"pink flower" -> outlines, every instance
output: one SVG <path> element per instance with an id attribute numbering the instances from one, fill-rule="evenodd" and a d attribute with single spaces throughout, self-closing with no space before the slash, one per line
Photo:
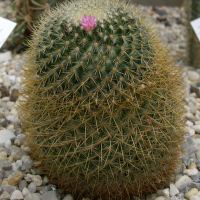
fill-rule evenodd
<path id="1" fill-rule="evenodd" d="M 95 16 L 91 17 L 91 15 L 88 16 L 84 14 L 84 18 L 82 18 L 82 22 L 81 23 L 86 31 L 90 31 L 93 30 L 97 22 L 98 21 L 94 21 Z"/>

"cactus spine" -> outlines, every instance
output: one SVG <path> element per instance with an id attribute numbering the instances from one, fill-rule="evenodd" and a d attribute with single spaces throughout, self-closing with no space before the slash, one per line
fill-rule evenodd
<path id="1" fill-rule="evenodd" d="M 22 81 L 23 88 L 18 105 L 19 118 L 24 122 L 23 129 L 28 133 L 26 143 L 32 151 L 32 159 L 41 159 L 44 174 L 50 175 L 50 181 L 58 185 L 65 193 L 70 192 L 79 200 L 83 197 L 109 199 L 129 199 L 133 195 L 143 197 L 165 184 L 179 166 L 181 149 L 180 145 L 183 144 L 184 129 L 184 123 L 182 119 L 184 101 L 184 93 L 181 75 L 183 70 L 176 67 L 166 48 L 156 34 L 153 25 L 141 15 L 138 9 L 133 6 L 127 5 L 116 0 L 77 0 L 63 5 L 44 14 L 34 32 L 27 51 L 24 66 L 24 73 Z M 84 15 L 94 17 L 96 22 L 86 31 L 87 23 L 83 20 Z"/>

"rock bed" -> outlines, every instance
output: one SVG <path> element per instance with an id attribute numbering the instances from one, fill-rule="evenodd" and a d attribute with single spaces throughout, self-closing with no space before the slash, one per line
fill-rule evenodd
<path id="1" fill-rule="evenodd" d="M 48 200 L 73 200 L 73 196 L 69 194 L 63 198 L 59 193 L 59 188 L 48 184 L 48 178 L 41 175 L 39 167 L 41 163 L 31 160 L 28 154 L 28 148 L 23 145 L 25 134 L 20 130 L 21 125 L 18 119 L 17 113 L 14 107 L 17 99 L 20 88 L 20 77 L 22 73 L 21 69 L 23 57 L 22 55 L 12 55 L 12 52 L 6 50 L 5 45 L 2 53 L 0 53 L 0 186 L 0 199 Z M 182 164 L 172 179 L 168 187 L 158 191 L 154 194 L 148 196 L 148 200 L 176 200 L 181 199 L 196 200 L 200 200 L 200 94 L 199 90 L 200 86 L 200 70 L 195 70 L 193 67 L 187 66 L 186 57 L 186 28 L 184 25 L 184 8 L 158 7 L 160 8 L 152 7 L 140 6 L 141 10 L 156 23 L 158 28 L 160 29 L 159 33 L 170 49 L 171 55 L 175 57 L 178 65 L 182 66 L 185 70 L 185 80 L 187 87 L 187 96 L 185 99 L 185 107 L 187 111 L 184 116 L 186 120 L 187 137 L 185 137 L 186 143 L 184 146 L 186 152 L 182 157 Z M 9 1 L 2 1 L 0 4 L 0 17 L 10 16 L 6 14 L 5 10 L 9 11 Z"/>

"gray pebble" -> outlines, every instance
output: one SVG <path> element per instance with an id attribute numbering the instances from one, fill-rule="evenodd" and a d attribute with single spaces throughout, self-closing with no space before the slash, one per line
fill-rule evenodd
<path id="1" fill-rule="evenodd" d="M 7 170 L 6 172 L 5 170 L 5 178 L 7 178 L 11 175 L 11 171 Z"/>
<path id="2" fill-rule="evenodd" d="M 36 186 L 36 192 L 40 192 L 42 195 L 42 192 L 40 191 L 45 190 L 43 189 L 47 186 Z"/>
<path id="3" fill-rule="evenodd" d="M 3 194 L 3 193 L 5 190 L 3 186 L 1 186 L 0 189 L 0 195 Z"/>
<path id="4" fill-rule="evenodd" d="M 5 191 L 9 193 L 10 194 L 17 188 L 13 186 L 7 186 L 5 189 Z"/>
<path id="5" fill-rule="evenodd" d="M 10 149 L 11 151 L 11 156 L 12 156 L 14 160 L 20 160 L 22 157 L 23 156 L 27 155 L 25 151 L 19 147 L 17 147 L 13 145 L 12 145 Z"/>
<path id="6" fill-rule="evenodd" d="M 184 193 L 180 193 L 176 195 L 178 199 L 186 199 L 184 197 Z"/>
<path id="7" fill-rule="evenodd" d="M 181 146 L 190 154 L 198 152 L 198 144 L 195 139 L 191 138 L 192 137 L 187 137 L 186 140 L 187 143 Z"/>
<path id="8" fill-rule="evenodd" d="M 197 165 L 198 170 L 200 170 L 200 162 L 199 162 L 195 165 Z"/>
<path id="9" fill-rule="evenodd" d="M 24 199 L 25 200 L 33 200 L 32 195 L 31 193 L 30 193 L 26 195 Z"/>
<path id="10" fill-rule="evenodd" d="M 47 184 L 49 180 L 47 176 L 46 175 L 43 179 L 43 185 L 46 185 Z"/>
<path id="11" fill-rule="evenodd" d="M 43 200 L 58 200 L 57 196 L 55 191 L 49 191 L 45 193 L 41 196 L 41 199 Z"/>
<path id="12" fill-rule="evenodd" d="M 3 179 L 5 178 L 5 171 L 1 169 L 0 170 L 0 179 L 4 180 Z"/>
<path id="13" fill-rule="evenodd" d="M 43 187 L 45 188 L 41 190 L 40 193 L 43 194 L 47 192 L 47 191 L 51 191 L 51 190 L 55 191 L 56 190 L 56 186 L 54 185 L 49 185 L 45 187 Z"/>
<path id="14" fill-rule="evenodd" d="M 188 187 L 186 186 L 182 186 L 184 187 L 179 188 L 179 192 L 181 193 L 185 193 L 189 191 Z"/>
<path id="15" fill-rule="evenodd" d="M 22 146 L 23 145 L 25 141 L 25 134 L 18 134 L 17 137 L 17 138 L 20 142 Z"/>
<path id="16" fill-rule="evenodd" d="M 27 182 L 25 180 L 21 180 L 19 183 L 19 189 L 22 191 L 24 187 L 27 187 Z"/>
<path id="17" fill-rule="evenodd" d="M 198 187 L 198 183 L 195 183 L 193 182 L 191 183 L 187 186 L 189 190 L 193 188 L 197 188 L 198 190 L 199 185 Z"/>
<path id="18" fill-rule="evenodd" d="M 21 166 L 21 170 L 27 170 L 31 169 L 31 168 L 33 165 L 33 161 L 29 161 L 22 164 L 24 165 Z"/>
<path id="19" fill-rule="evenodd" d="M 11 170 L 12 169 L 12 165 L 11 162 L 4 160 L 2 161 L 0 161 L 0 168 L 2 168 L 4 170 Z"/>
<path id="20" fill-rule="evenodd" d="M 192 175 L 191 177 L 194 182 L 200 182 L 199 176 L 197 175 Z"/>
<path id="21" fill-rule="evenodd" d="M 42 195 L 38 193 L 33 193 L 32 196 L 33 200 L 40 200 Z"/>
<path id="22" fill-rule="evenodd" d="M 34 182 L 32 182 L 28 185 L 28 189 L 31 193 L 35 193 L 36 191 L 36 186 Z"/>
<path id="23" fill-rule="evenodd" d="M 193 153 L 189 155 L 190 159 L 193 159 L 193 162 L 197 163 L 196 162 L 196 157 L 195 153 Z"/>

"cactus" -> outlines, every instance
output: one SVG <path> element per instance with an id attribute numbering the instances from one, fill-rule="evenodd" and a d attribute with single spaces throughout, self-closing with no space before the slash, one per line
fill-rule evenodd
<path id="1" fill-rule="evenodd" d="M 200 68 L 200 44 L 199 40 L 196 35 L 191 25 L 190 24 L 191 21 L 196 19 L 200 17 L 200 0 L 185 0 L 184 5 L 185 3 L 185 7 L 187 18 L 187 26 L 188 36 L 187 47 L 188 59 L 188 63 L 196 68 Z"/>
<path id="2" fill-rule="evenodd" d="M 127 199 L 134 195 L 143 197 L 159 188 L 169 180 L 179 165 L 182 150 L 181 145 L 185 134 L 182 116 L 184 112 L 184 87 L 182 79 L 182 70 L 177 67 L 168 51 L 157 34 L 153 24 L 141 14 L 137 7 L 114 0 L 80 0 L 66 3 L 44 14 L 34 31 L 25 55 L 22 82 L 22 88 L 17 106 L 20 121 L 24 123 L 21 129 L 27 133 L 26 144 L 30 149 L 32 158 L 41 161 L 43 174 L 49 175 L 50 183 L 58 185 L 63 193 L 72 193 L 76 200 L 84 197 L 108 199 Z"/>
<path id="3" fill-rule="evenodd" d="M 54 6 L 58 3 L 62 1 L 63 0 L 12 0 L 12 7 L 16 14 L 16 21 L 18 24 L 18 25 L 15 30 L 15 32 L 10 43 L 10 44 L 12 47 L 16 47 L 16 46 L 20 49 L 25 47 L 26 46 L 22 44 L 25 42 L 25 38 L 31 35 L 33 27 L 33 24 L 36 23 L 39 18 L 40 14 L 44 11 L 49 9 L 51 7 L 49 6 Z"/>

